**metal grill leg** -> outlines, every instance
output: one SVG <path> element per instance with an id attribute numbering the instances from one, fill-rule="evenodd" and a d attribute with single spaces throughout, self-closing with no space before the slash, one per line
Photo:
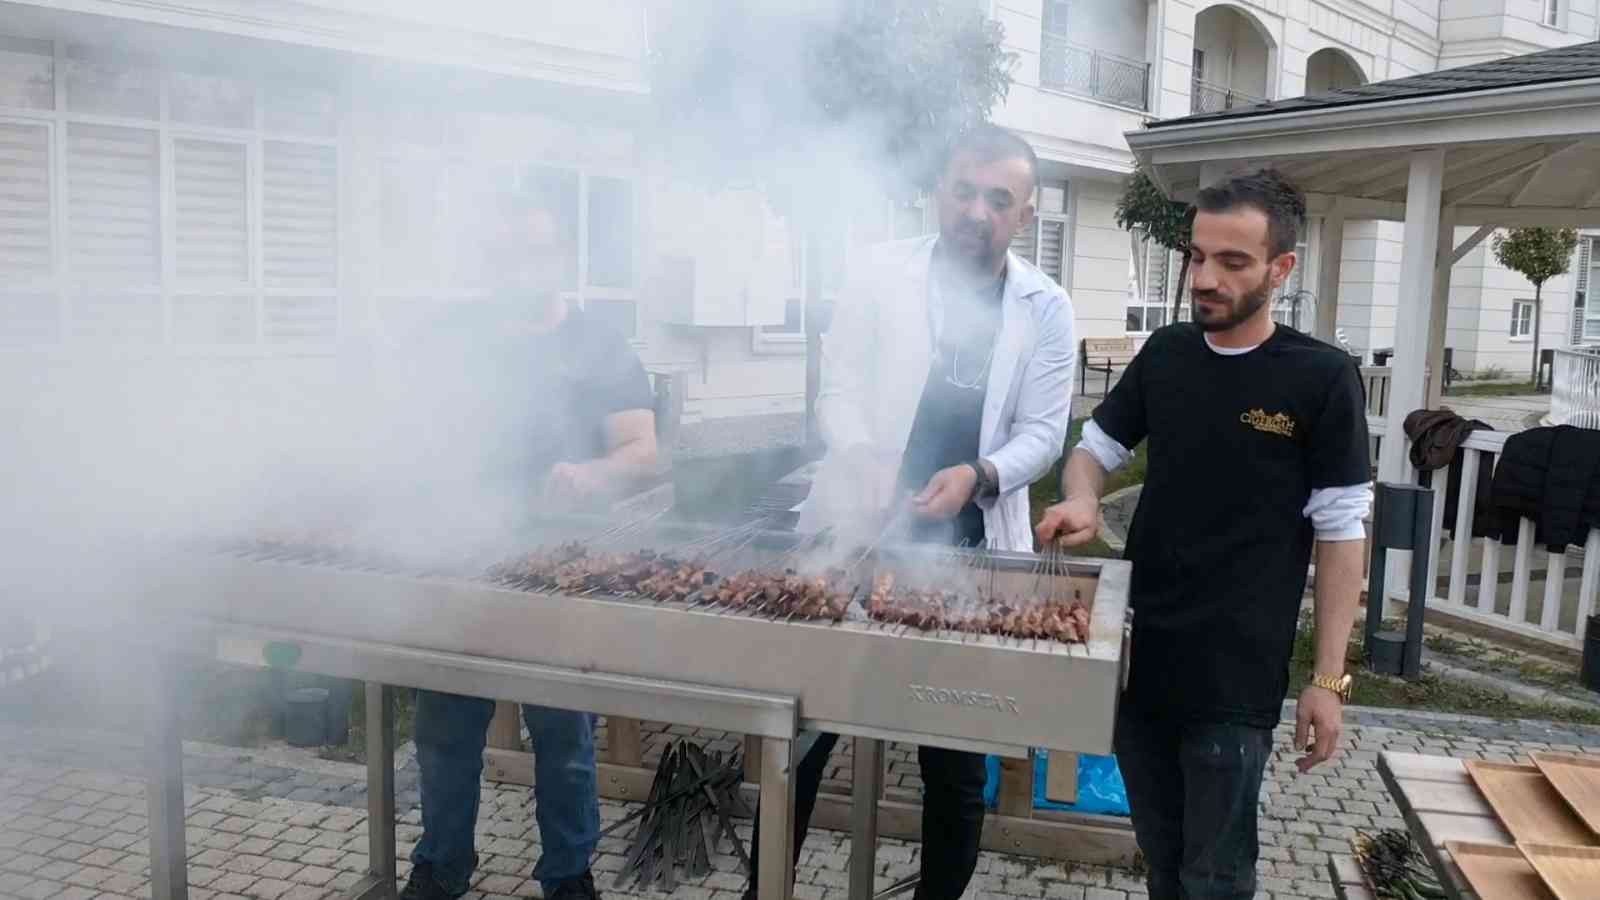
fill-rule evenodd
<path id="1" fill-rule="evenodd" d="M 792 747 L 790 741 L 777 738 L 764 738 L 761 762 L 760 809 L 761 839 L 759 849 L 760 858 L 763 862 L 759 869 L 758 900 L 790 900 L 793 881 L 793 822 L 794 788 L 790 763 Z"/>
<path id="2" fill-rule="evenodd" d="M 849 900 L 870 900 L 874 896 L 876 845 L 878 834 L 878 800 L 881 793 L 883 744 L 881 740 L 855 736 L 853 741 L 852 821 L 849 884 Z"/>
<path id="3" fill-rule="evenodd" d="M 369 873 L 351 896 L 365 900 L 386 900 L 397 896 L 396 873 L 396 841 L 395 826 L 396 812 L 394 766 L 394 719 L 390 692 L 382 683 L 366 682 L 366 722 L 368 795 Z"/>
<path id="4" fill-rule="evenodd" d="M 151 895 L 154 900 L 187 900 L 185 808 L 182 768 L 182 741 L 176 694 L 176 682 L 169 661 L 161 658 L 154 665 L 150 686 L 152 713 L 148 721 L 146 740 L 148 821 L 151 868 Z"/>

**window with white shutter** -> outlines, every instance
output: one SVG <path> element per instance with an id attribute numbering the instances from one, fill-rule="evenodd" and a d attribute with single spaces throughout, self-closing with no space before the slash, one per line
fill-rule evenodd
<path id="1" fill-rule="evenodd" d="M 53 253 L 51 227 L 50 130 L 49 125 L 0 121 L 0 269 L 7 285 L 50 280 L 53 270 Z"/>
<path id="2" fill-rule="evenodd" d="M 1010 250 L 1018 256 L 1033 263 L 1057 283 L 1065 285 L 1070 244 L 1069 194 L 1067 182 L 1046 180 L 1040 185 L 1036 207 L 1036 221 L 1029 227 L 1020 229 L 1011 241 Z"/>
<path id="3" fill-rule="evenodd" d="M 176 276 L 179 280 L 246 284 L 249 280 L 249 262 L 246 149 L 242 144 L 186 139 L 173 141 L 173 175 L 175 195 Z"/>
<path id="4" fill-rule="evenodd" d="M 338 164 L 336 147 L 268 140 L 263 142 L 263 180 L 262 194 L 263 338 L 268 342 L 328 341 L 336 337 L 338 324 Z"/>
<path id="5" fill-rule="evenodd" d="M 172 141 L 172 158 L 175 276 L 180 291 L 169 302 L 172 339 L 179 344 L 249 344 L 256 339 L 255 293 L 250 289 L 248 178 L 246 147 L 241 143 L 182 138 Z M 202 285 L 212 290 L 195 291 Z"/>
<path id="6" fill-rule="evenodd" d="M 1595 252 L 1600 242 L 1600 237 L 1590 236 L 1580 242 L 1581 253 L 1579 269 L 1585 301 L 1583 311 L 1583 321 L 1582 340 L 1587 341 L 1600 340 L 1600 298 L 1590 299 L 1595 297 L 1596 292 L 1600 292 L 1600 252 Z"/>
<path id="7" fill-rule="evenodd" d="M 72 279 L 82 282 L 106 282 L 124 286 L 153 286 L 159 284 L 161 271 L 160 198 L 160 163 L 158 133 L 154 130 L 76 123 L 69 124 L 67 148 L 68 218 L 70 225 L 69 265 Z"/>
<path id="8" fill-rule="evenodd" d="M 67 129 L 67 160 L 68 276 L 76 288 L 71 299 L 73 334 L 80 338 L 118 342 L 159 342 L 162 338 L 161 257 L 160 144 L 157 130 L 70 122 Z"/>

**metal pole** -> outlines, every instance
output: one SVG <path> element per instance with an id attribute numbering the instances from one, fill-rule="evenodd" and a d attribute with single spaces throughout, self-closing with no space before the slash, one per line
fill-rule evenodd
<path id="1" fill-rule="evenodd" d="M 394 717 L 390 691 L 380 683 L 366 682 L 366 718 L 369 861 L 367 877 L 353 896 L 362 900 L 378 900 L 397 896 L 396 875 L 396 859 L 394 753 Z"/>
<path id="2" fill-rule="evenodd" d="M 1371 539 L 1364 641 L 1364 649 L 1369 658 L 1373 650 L 1373 641 L 1380 629 L 1386 605 L 1386 588 L 1385 579 L 1388 555 L 1388 547 L 1381 524 L 1385 521 L 1387 492 L 1381 489 L 1375 491 L 1372 515 L 1372 535 Z"/>
<path id="3" fill-rule="evenodd" d="M 875 855 L 878 832 L 878 800 L 881 793 L 883 744 L 881 740 L 858 736 L 853 739 L 853 765 L 851 850 L 849 880 L 849 900 L 871 900 L 874 894 L 876 868 Z"/>
<path id="4" fill-rule="evenodd" d="M 163 655 L 155 660 L 149 684 L 152 708 L 146 731 L 146 751 L 148 822 L 151 869 L 151 895 L 154 900 L 187 900 L 185 809 L 182 763 L 182 739 L 176 697 L 176 683 L 170 658 Z"/>
<path id="5" fill-rule="evenodd" d="M 1432 538 L 1432 512 L 1435 493 L 1431 490 L 1416 491 L 1412 521 L 1413 538 L 1412 542 L 1410 592 L 1407 613 L 1407 630 L 1403 674 L 1409 681 L 1421 677 L 1420 663 L 1423 638 L 1424 612 L 1433 587 L 1429 582 L 1429 543 Z"/>
<path id="6" fill-rule="evenodd" d="M 793 847 L 793 822 L 794 786 L 791 775 L 790 759 L 792 748 L 791 741 L 777 738 L 763 738 L 759 812 L 761 829 L 760 858 L 765 861 L 758 874 L 758 900 L 787 900 L 791 896 L 794 866 Z"/>

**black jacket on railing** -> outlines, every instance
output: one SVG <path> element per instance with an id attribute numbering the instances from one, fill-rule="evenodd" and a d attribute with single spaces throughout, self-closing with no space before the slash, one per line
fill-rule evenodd
<path id="1" fill-rule="evenodd" d="M 1502 543 L 1515 543 L 1521 517 L 1534 521 L 1536 541 L 1548 547 L 1551 552 L 1563 552 L 1569 544 L 1584 544 L 1590 528 L 1600 527 L 1600 431 L 1563 425 L 1531 429 L 1508 437 L 1493 478 L 1492 501 L 1500 521 L 1499 533 Z"/>
<path id="2" fill-rule="evenodd" d="M 1402 427 L 1411 443 L 1409 454 L 1411 463 L 1419 472 L 1419 485 L 1436 488 L 1434 472 L 1448 466 L 1443 515 L 1443 530 L 1453 535 L 1459 502 L 1464 456 L 1458 450 L 1474 430 L 1492 431 L 1491 426 L 1480 420 L 1468 420 L 1447 409 L 1434 410 L 1420 409 L 1407 415 Z M 1472 537 L 1491 537 L 1499 534 L 1498 519 L 1491 504 L 1493 468 L 1490 460 L 1485 460 L 1478 470 L 1471 530 Z"/>

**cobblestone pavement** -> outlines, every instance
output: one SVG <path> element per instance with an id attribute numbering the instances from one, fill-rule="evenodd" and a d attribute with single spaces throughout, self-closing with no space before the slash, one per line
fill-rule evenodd
<path id="1" fill-rule="evenodd" d="M 191 896 L 199 900 L 242 897 L 289 900 L 332 897 L 355 882 L 366 865 L 365 787 L 361 768 L 291 755 L 189 744 L 186 760 Z M 138 745 L 127 736 L 10 728 L 0 729 L 0 898 L 85 900 L 149 895 L 143 787 L 137 775 Z M 1355 830 L 1402 826 L 1374 768 L 1377 754 L 1386 749 L 1505 761 L 1545 748 L 1600 752 L 1600 729 L 1383 710 L 1350 710 L 1341 754 L 1309 777 L 1295 774 L 1287 726 L 1281 726 L 1261 805 L 1260 898 L 1332 897 L 1323 865 L 1329 852 L 1345 852 Z M 479 831 L 482 862 L 471 898 L 539 897 L 530 875 L 539 847 L 525 788 L 485 785 Z M 983 853 L 969 897 L 1110 900 L 1143 896 L 1142 883 L 1134 873 Z M 850 842 L 843 835 L 819 830 L 809 836 L 797 875 L 798 898 L 843 898 Z M 722 856 L 715 873 L 670 895 L 682 898 L 736 898 L 743 881 L 733 857 Z M 400 850 L 407 853 L 419 835 L 415 765 L 408 759 L 399 772 Z M 880 887 L 916 870 L 918 846 L 886 839 L 879 848 Z M 890 770 L 892 790 L 916 792 L 915 759 L 895 747 Z M 652 754 L 677 735 L 731 747 L 726 736 L 657 729 L 647 739 Z M 595 866 L 598 873 L 614 873 L 621 867 L 624 839 L 606 838 Z M 849 757 L 841 752 L 830 772 L 831 788 L 841 788 Z M 601 814 L 608 823 L 626 814 L 628 805 L 606 801 Z M 610 888 L 611 876 L 601 875 L 607 897 L 664 896 Z"/>

